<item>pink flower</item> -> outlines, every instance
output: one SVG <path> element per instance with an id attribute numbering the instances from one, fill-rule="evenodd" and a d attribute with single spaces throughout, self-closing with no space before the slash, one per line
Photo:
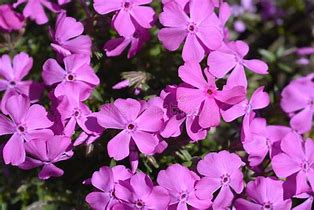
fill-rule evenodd
<path id="1" fill-rule="evenodd" d="M 281 147 L 282 153 L 279 154 L 273 157 L 271 162 L 274 171 L 278 177 L 282 178 L 286 178 L 290 181 L 294 180 L 296 195 L 307 191 L 309 182 L 313 192 L 314 188 L 314 142 L 310 139 L 303 141 L 302 137 L 298 134 L 294 132 L 291 132 L 282 139 L 281 143 Z"/>
<path id="2" fill-rule="evenodd" d="M 93 209 L 97 210 L 110 209 L 115 204 L 119 202 L 116 196 L 116 188 L 119 181 L 129 179 L 132 175 L 130 171 L 123 166 L 120 165 L 110 168 L 106 166 L 100 168 L 99 171 L 94 172 L 91 179 L 91 184 L 97 189 L 93 192 L 89 193 L 86 197 L 86 201 Z"/>
<path id="3" fill-rule="evenodd" d="M 174 164 L 170 166 L 165 170 L 161 170 L 158 175 L 157 180 L 158 184 L 168 190 L 171 199 L 169 209 L 175 209 L 179 210 L 184 209 L 188 209 L 188 206 L 194 207 L 196 209 L 206 209 L 210 207 L 211 203 L 211 194 L 204 195 L 203 199 L 196 196 L 196 188 L 200 179 L 200 177 L 196 174 L 185 167 L 178 164 Z"/>
<path id="4" fill-rule="evenodd" d="M 254 118 L 250 124 L 249 130 L 250 134 L 250 138 L 245 139 L 243 142 L 243 146 L 245 150 L 249 155 L 249 161 L 251 166 L 256 166 L 260 164 L 265 158 L 268 153 L 269 153 L 271 159 L 275 155 L 281 152 L 280 145 L 281 140 L 292 130 L 289 127 L 272 125 L 268 126 L 265 119 L 261 118 Z"/>
<path id="5" fill-rule="evenodd" d="M 84 27 L 82 23 L 77 21 L 71 17 L 67 17 L 65 12 L 61 12 L 58 16 L 55 27 L 55 30 L 51 32 L 53 41 L 53 43 L 51 43 L 51 47 L 56 51 L 61 58 L 65 57 L 72 54 L 83 54 L 89 56 L 91 55 L 91 49 L 92 43 L 90 37 L 86 35 L 82 35 L 83 31 L 84 31 Z"/>
<path id="6" fill-rule="evenodd" d="M 98 85 L 100 81 L 92 68 L 89 64 L 91 59 L 85 55 L 73 54 L 63 59 L 64 65 L 65 68 L 61 67 L 55 59 L 49 59 L 44 63 L 43 68 L 42 76 L 44 81 L 47 85 L 57 85 L 54 91 L 55 96 L 57 97 L 61 96 L 65 94 L 64 90 L 69 88 L 65 86 L 73 86 L 73 88 L 79 88 L 81 91 L 81 101 L 89 97 L 90 92 L 92 88 Z"/>
<path id="7" fill-rule="evenodd" d="M 124 36 L 120 37 L 107 41 L 104 47 L 107 57 L 118 56 L 130 45 L 127 56 L 129 59 L 136 55 L 140 49 L 141 49 L 145 42 L 149 40 L 150 39 L 150 35 L 148 30 L 140 27 L 137 27 L 135 32 L 131 35 L 123 37 Z"/>
<path id="8" fill-rule="evenodd" d="M 182 126 L 185 123 L 186 130 L 188 135 L 193 141 L 197 141 L 205 138 L 208 131 L 200 126 L 198 123 L 199 117 L 192 114 L 188 115 L 182 111 L 178 108 L 177 97 L 177 87 L 169 86 L 164 90 L 162 92 L 160 97 L 164 98 L 162 106 L 165 109 L 164 114 L 165 112 L 164 119 L 165 123 L 163 128 L 161 134 L 164 138 L 175 137 L 179 136 L 181 134 Z"/>
<path id="9" fill-rule="evenodd" d="M 42 85 L 31 80 L 23 81 L 22 80 L 29 72 L 31 70 L 33 63 L 33 59 L 23 52 L 21 52 L 14 57 L 12 61 L 8 55 L 3 55 L 0 59 L 0 91 L 5 91 L 1 103 L 1 108 L 5 113 L 5 103 L 7 99 L 11 96 L 15 94 L 22 94 L 28 96 L 32 102 L 38 100 L 41 94 L 43 89 Z"/>
<path id="10" fill-rule="evenodd" d="M 203 160 L 200 160 L 197 166 L 197 171 L 202 175 L 206 177 L 201 180 L 199 184 L 204 186 L 200 192 L 207 194 L 212 194 L 220 189 L 218 194 L 213 203 L 213 208 L 221 209 L 230 206 L 234 196 L 231 189 L 233 189 L 238 195 L 242 192 L 244 187 L 243 182 L 243 175 L 241 169 L 241 167 L 245 165 L 238 156 L 227 151 L 221 151 L 217 153 L 210 153 L 205 156 Z"/>
<path id="11" fill-rule="evenodd" d="M 255 90 L 252 95 L 250 100 L 245 99 L 241 102 L 230 107 L 229 109 L 220 111 L 223 118 L 226 122 L 230 122 L 244 115 L 249 115 L 252 111 L 264 108 L 269 105 L 270 101 L 268 94 L 264 91 L 264 87 L 262 86 Z"/>
<path id="12" fill-rule="evenodd" d="M 163 43 L 164 47 L 171 51 L 178 49 L 182 42 L 186 39 L 183 49 L 182 56 L 184 61 L 192 61 L 192 60 L 200 62 L 204 57 L 205 53 L 210 49 L 217 49 L 221 45 L 223 38 L 220 21 L 213 11 L 213 6 L 211 2 L 207 0 L 190 0 L 189 7 L 190 18 L 186 13 L 182 7 L 174 1 L 168 3 L 164 5 L 163 11 L 160 15 L 160 21 L 166 28 L 161 29 L 158 34 L 159 40 Z"/>
<path id="13" fill-rule="evenodd" d="M 136 25 L 140 25 L 142 27 L 147 29 L 152 27 L 152 22 L 153 24 L 155 12 L 152 8 L 145 6 L 141 6 L 152 2 L 152 0 L 95 0 L 93 5 L 97 13 L 102 14 L 107 14 L 112 12 L 116 12 L 113 18 L 113 24 L 115 28 L 120 35 L 125 37 L 129 37 L 133 35 L 136 30 Z"/>
<path id="14" fill-rule="evenodd" d="M 215 77 L 220 78 L 224 77 L 225 75 L 233 69 L 233 70 L 228 79 L 230 83 L 240 85 L 247 86 L 247 80 L 245 75 L 244 68 L 245 67 L 254 72 L 260 74 L 267 74 L 268 68 L 267 64 L 260 60 L 254 59 L 248 60 L 243 58 L 247 55 L 249 49 L 248 45 L 242 41 L 233 41 L 235 42 L 230 42 L 226 44 L 223 44 L 220 48 L 215 51 L 211 52 L 208 57 L 207 64 L 208 64 L 210 73 L 214 75 Z"/>
<path id="15" fill-rule="evenodd" d="M 270 178 L 261 177 L 257 177 L 256 180 L 249 182 L 246 189 L 247 194 L 250 199 L 246 200 L 241 198 L 235 201 L 235 205 L 236 209 L 242 210 L 265 209 L 281 210 L 282 209 L 291 209 L 292 203 L 290 199 L 284 199 L 283 181 L 278 180 L 274 180 Z"/>
<path id="16" fill-rule="evenodd" d="M 144 102 L 140 102 L 133 99 L 118 99 L 113 103 L 104 105 L 101 109 L 97 116 L 98 122 L 102 127 L 123 130 L 108 142 L 108 150 L 109 156 L 117 160 L 123 159 L 129 155 L 130 149 L 130 144 L 131 140 L 134 141 L 139 151 L 147 155 L 152 154 L 159 143 L 159 140 L 156 135 L 160 130 L 163 125 L 163 121 L 162 119 L 163 113 L 161 109 L 155 106 L 146 106 Z"/>
<path id="17" fill-rule="evenodd" d="M 37 104 L 31 106 L 29 100 L 26 96 L 18 95 L 12 95 L 6 102 L 5 107 L 10 119 L 0 113 L 0 135 L 4 135 L 13 134 L 6 144 L 3 150 L 3 157 L 6 164 L 18 165 L 25 161 L 25 153 L 24 142 L 32 140 L 34 138 L 41 138 L 52 135 L 52 131 L 47 129 L 53 124 L 47 117 L 47 113 L 44 107 Z M 19 106 L 18 110 L 16 107 L 17 103 Z"/>
<path id="18" fill-rule="evenodd" d="M 284 111 L 292 116 L 290 123 L 291 127 L 300 133 L 304 133 L 311 130 L 314 112 L 314 84 L 309 77 L 303 77 L 293 81 L 286 87 L 285 87 L 281 94 L 282 97 L 281 102 L 281 106 Z"/>
<path id="19" fill-rule="evenodd" d="M 53 165 L 58 162 L 66 160 L 72 157 L 73 153 L 71 150 L 71 141 L 68 137 L 60 136 L 52 136 L 45 139 L 40 138 L 38 139 L 34 139 L 30 141 L 25 143 L 25 147 L 27 154 L 25 161 L 17 167 L 27 170 L 31 169 L 36 167 L 43 166 L 39 174 L 39 179 L 48 179 L 51 177 L 58 177 L 63 175 L 63 170 Z"/>
<path id="20" fill-rule="evenodd" d="M 199 64 L 195 62 L 188 62 L 179 68 L 179 76 L 183 81 L 189 85 L 188 87 L 178 87 L 177 92 L 177 97 L 178 105 L 179 109 L 183 111 L 188 114 L 194 113 L 199 115 L 199 125 L 204 128 L 214 127 L 219 125 L 220 121 L 220 108 L 221 104 L 225 104 L 232 105 L 238 103 L 244 99 L 246 91 L 245 91 L 244 87 L 239 86 L 228 88 L 221 90 L 217 90 L 214 77 L 208 73 L 207 69 L 203 70 L 206 76 L 206 79 L 204 78 L 202 70 Z"/>
<path id="21" fill-rule="evenodd" d="M 48 18 L 46 14 L 45 13 L 44 8 L 46 8 L 55 13 L 60 11 L 60 9 L 58 5 L 54 3 L 53 3 L 49 0 L 17 0 L 17 2 L 13 5 L 15 8 L 19 6 L 21 4 L 26 3 L 26 6 L 24 7 L 23 12 L 24 17 L 29 18 L 34 21 L 39 25 L 44 24 L 48 22 Z"/>
<path id="22" fill-rule="evenodd" d="M 127 206 L 131 209 L 155 210 L 167 209 L 170 199 L 167 190 L 159 186 L 154 186 L 150 178 L 142 172 L 139 172 L 134 175 L 127 181 L 119 181 L 119 183 L 116 187 L 115 194 L 117 198 L 121 200 L 123 204 Z"/>
<path id="23" fill-rule="evenodd" d="M 24 16 L 14 11 L 13 7 L 9 4 L 3 4 L 1 5 L 0 6 L 0 31 L 9 32 L 22 29 L 24 26 Z"/>

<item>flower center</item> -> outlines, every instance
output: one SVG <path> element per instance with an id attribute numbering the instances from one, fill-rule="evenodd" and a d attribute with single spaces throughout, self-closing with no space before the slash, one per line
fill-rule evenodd
<path id="1" fill-rule="evenodd" d="M 127 11 L 128 10 L 130 9 L 132 5 L 131 4 L 130 2 L 126 1 L 122 3 L 122 5 L 123 9 Z"/>
<path id="2" fill-rule="evenodd" d="M 16 86 L 16 82 L 15 81 L 11 81 L 10 80 L 9 85 L 12 87 Z"/>
<path id="3" fill-rule="evenodd" d="M 142 209 L 144 206 L 144 202 L 141 200 L 137 200 L 135 204 L 135 207 L 138 209 Z"/>
<path id="4" fill-rule="evenodd" d="M 75 117 L 79 117 L 81 113 L 79 109 L 75 109 L 73 113 L 73 114 Z"/>
<path id="5" fill-rule="evenodd" d="M 181 191 L 179 198 L 180 202 L 186 202 L 188 198 L 188 193 L 184 191 L 182 193 Z"/>
<path id="6" fill-rule="evenodd" d="M 75 78 L 73 74 L 68 74 L 66 78 L 68 81 L 73 81 Z"/>
<path id="7" fill-rule="evenodd" d="M 308 161 L 304 160 L 302 164 L 301 162 L 301 167 L 304 172 L 308 172 L 310 168 L 309 165 Z"/>
<path id="8" fill-rule="evenodd" d="M 266 210 L 271 210 L 272 208 L 272 203 L 268 202 L 266 202 L 263 204 L 263 208 L 261 209 Z"/>
<path id="9" fill-rule="evenodd" d="M 249 114 L 252 110 L 252 105 L 249 103 L 247 106 L 245 112 L 246 110 L 246 114 Z"/>
<path id="10" fill-rule="evenodd" d="M 127 127 L 128 129 L 129 130 L 133 130 L 135 127 L 135 125 L 131 123 L 130 124 L 129 123 Z"/>
<path id="11" fill-rule="evenodd" d="M 222 175 L 221 178 L 221 184 L 224 185 L 229 185 L 230 181 L 230 175 L 228 174 L 224 174 L 226 175 Z"/>
<path id="12" fill-rule="evenodd" d="M 197 31 L 197 27 L 195 23 L 191 23 L 187 26 L 187 30 L 191 33 L 195 33 Z"/>
<path id="13" fill-rule="evenodd" d="M 24 130 L 26 130 L 24 126 L 20 125 L 19 125 L 17 129 L 18 129 L 18 131 L 22 133 L 26 131 Z"/>

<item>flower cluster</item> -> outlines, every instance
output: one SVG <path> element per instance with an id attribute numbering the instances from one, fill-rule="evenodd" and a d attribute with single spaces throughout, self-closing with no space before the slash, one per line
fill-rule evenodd
<path id="1" fill-rule="evenodd" d="M 99 15 L 111 15 L 112 28 L 117 32 L 117 38 L 107 41 L 104 47 L 107 57 L 120 55 L 129 45 L 128 58 L 133 57 L 150 37 L 150 28 L 159 26 L 158 38 L 166 50 L 175 51 L 182 45 L 182 59 L 184 63 L 178 68 L 178 76 L 183 82 L 166 86 L 160 93 L 145 100 L 119 98 L 101 106 L 97 112 L 88 107 L 94 89 L 102 83 L 93 69 L 92 37 L 84 34 L 84 25 L 60 8 L 71 0 L 54 2 L 49 0 L 19 0 L 13 5 L 0 5 L 0 30 L 8 33 L 23 28 L 25 19 L 29 18 L 39 24 L 48 23 L 48 17 L 44 11 L 44 7 L 57 14 L 55 25 L 50 29 L 52 51 L 56 53 L 55 58 L 47 58 L 42 67 L 41 75 L 43 83 L 23 79 L 30 73 L 34 60 L 25 52 L 18 53 L 12 58 L 7 54 L 0 57 L 0 91 L 4 92 L 1 101 L 0 136 L 8 135 L 2 152 L 4 163 L 26 170 L 41 167 L 38 177 L 43 180 L 64 175 L 63 170 L 56 166 L 58 162 L 70 159 L 81 144 L 91 145 L 104 134 L 115 133 L 111 139 L 106 139 L 109 158 L 119 161 L 129 157 L 130 169 L 122 165 L 100 167 L 85 183 L 92 185 L 95 190 L 86 196 L 86 202 L 94 209 L 145 209 L 149 210 L 184 209 L 292 209 L 292 198 L 308 199 L 295 209 L 311 209 L 314 192 L 314 142 L 305 134 L 312 129 L 314 110 L 314 74 L 293 80 L 282 92 L 281 107 L 290 119 L 290 126 L 268 124 L 267 120 L 259 115 L 260 110 L 268 106 L 271 100 L 264 86 L 257 87 L 249 98 L 248 89 L 250 85 L 246 73 L 263 75 L 268 74 L 268 65 L 260 59 L 248 58 L 249 46 L 243 41 L 230 39 L 226 25 L 231 14 L 228 3 L 218 0 L 163 0 L 158 24 L 157 13 L 149 5 L 153 0 L 93 0 L 93 7 Z M 174 141 L 188 140 L 182 143 L 193 143 L 204 140 L 209 132 L 220 126 L 222 122 L 229 123 L 236 120 L 241 123 L 238 137 L 245 154 L 223 150 L 209 153 L 195 162 L 195 166 L 189 168 L 179 164 L 173 164 L 158 172 L 156 182 L 139 169 L 140 156 L 151 156 L 165 152 Z M 47 93 L 50 103 L 41 105 L 43 92 Z M 13 9 L 25 3 L 22 16 Z M 249 180 L 244 179 L 247 172 L 253 174 Z M 120 86 L 129 86 L 129 81 L 125 80 Z"/>

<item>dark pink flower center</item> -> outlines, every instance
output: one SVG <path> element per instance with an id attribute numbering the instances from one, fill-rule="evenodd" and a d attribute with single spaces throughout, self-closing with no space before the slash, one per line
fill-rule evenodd
<path id="1" fill-rule="evenodd" d="M 129 11 L 132 5 L 131 2 L 126 1 L 122 3 L 122 5 L 123 9 L 127 11 L 128 9 Z"/>
<path id="2" fill-rule="evenodd" d="M 15 81 L 11 81 L 10 80 L 9 85 L 12 87 L 16 86 L 16 82 Z"/>
<path id="3" fill-rule="evenodd" d="M 272 203 L 268 202 L 265 202 L 263 205 L 263 210 L 269 210 L 274 209 L 272 207 Z"/>
<path id="4" fill-rule="evenodd" d="M 19 126 L 17 127 L 19 128 L 17 128 L 19 132 L 23 133 L 24 131 L 25 133 L 25 127 L 21 125 Z"/>
<path id="5" fill-rule="evenodd" d="M 304 160 L 301 164 L 301 167 L 304 172 L 308 172 L 310 168 L 308 161 Z"/>
<path id="6" fill-rule="evenodd" d="M 191 33 L 195 33 L 197 31 L 197 27 L 195 23 L 191 23 L 187 26 L 187 30 Z"/>
<path id="7" fill-rule="evenodd" d="M 75 117 L 79 117 L 81 113 L 80 110 L 76 109 L 73 114 Z"/>
<path id="8" fill-rule="evenodd" d="M 141 200 L 137 200 L 135 204 L 135 207 L 138 209 L 142 209 L 144 206 L 144 202 Z"/>
<path id="9" fill-rule="evenodd" d="M 236 62 L 242 65 L 243 65 L 243 57 L 242 59 L 239 55 L 235 55 L 235 58 Z"/>
<path id="10" fill-rule="evenodd" d="M 179 198 L 180 202 L 186 202 L 188 198 L 188 193 L 184 191 L 182 193 L 181 191 Z"/>
<path id="11" fill-rule="evenodd" d="M 230 181 L 230 175 L 229 174 L 225 174 L 221 176 L 221 184 L 224 185 L 229 185 Z"/>
<path id="12" fill-rule="evenodd" d="M 130 124 L 129 123 L 127 127 L 128 129 L 129 130 L 133 130 L 135 127 L 135 125 L 131 123 Z"/>
<path id="13" fill-rule="evenodd" d="M 66 77 L 67 80 L 69 81 L 73 81 L 75 78 L 73 74 L 68 74 Z"/>

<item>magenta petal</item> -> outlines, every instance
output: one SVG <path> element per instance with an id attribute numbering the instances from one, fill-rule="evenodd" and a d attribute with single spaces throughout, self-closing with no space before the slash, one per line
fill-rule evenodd
<path id="1" fill-rule="evenodd" d="M 264 91 L 264 87 L 262 86 L 255 90 L 250 100 L 250 104 L 252 105 L 252 109 L 260 109 L 264 108 L 269 105 L 270 101 L 269 95 L 265 92 Z"/>
<path id="2" fill-rule="evenodd" d="M 113 179 L 113 174 L 111 168 L 107 167 L 101 167 L 99 171 L 94 172 L 92 177 L 91 180 L 91 181 L 93 185 L 94 186 L 100 190 L 105 191 L 103 192 L 108 192 L 113 189 L 114 180 Z"/>
<path id="3" fill-rule="evenodd" d="M 261 74 L 268 74 L 268 67 L 266 63 L 260 60 L 254 59 L 250 60 L 244 60 L 244 64 L 247 68 L 256 73 Z"/>
<path id="4" fill-rule="evenodd" d="M 167 190 L 159 186 L 154 186 L 152 190 L 150 195 L 149 196 L 146 200 L 146 203 L 148 203 L 150 209 L 167 209 L 168 205 L 170 201 L 169 195 Z"/>
<path id="5" fill-rule="evenodd" d="M 44 107 L 40 105 L 36 104 L 30 107 L 27 114 L 24 119 L 28 129 L 31 130 L 43 128 L 47 128 L 53 125 L 53 122 L 49 120 L 47 116 L 48 114 Z"/>
<path id="6" fill-rule="evenodd" d="M 121 116 L 129 122 L 131 122 L 135 120 L 138 116 L 139 115 L 141 110 L 141 106 L 140 102 L 134 99 L 130 99 L 130 98 L 128 99 L 118 99 L 114 102 L 114 106 L 116 106 L 120 112 Z"/>
<path id="7" fill-rule="evenodd" d="M 230 188 L 225 186 L 223 186 L 220 191 L 219 193 L 215 199 L 213 203 L 213 209 L 225 209 L 230 206 L 234 197 L 234 196 Z"/>
<path id="8" fill-rule="evenodd" d="M 91 192 L 86 196 L 85 200 L 93 209 L 97 210 L 101 210 L 105 209 L 109 202 L 110 202 L 110 198 L 111 199 L 109 194 L 101 192 Z"/>
<path id="9" fill-rule="evenodd" d="M 131 16 L 136 20 L 138 24 L 144 28 L 151 28 L 154 18 L 155 13 L 153 9 L 151 7 L 143 6 L 134 6 L 130 12 Z"/>
<path id="10" fill-rule="evenodd" d="M 58 64 L 56 60 L 52 59 L 49 59 L 44 63 L 43 68 L 42 76 L 45 83 L 45 84 L 50 85 L 52 85 L 60 82 L 63 81 L 63 80 L 65 76 L 65 72 L 63 68 Z"/>
<path id="11" fill-rule="evenodd" d="M 145 132 L 141 131 L 137 131 L 133 133 L 132 132 L 132 137 L 136 144 L 136 145 L 141 152 L 148 155 L 152 154 L 159 142 L 158 138 L 152 134 Z"/>
<path id="12" fill-rule="evenodd" d="M 122 36 L 128 37 L 132 35 L 135 31 L 135 27 L 132 22 L 129 12 L 128 12 L 124 10 L 120 10 L 115 16 L 113 22 L 113 24 L 118 33 Z"/>
<path id="13" fill-rule="evenodd" d="M 190 61 L 192 62 L 187 62 L 182 66 L 179 67 L 179 77 L 186 83 L 198 88 L 205 88 L 207 85 L 206 79 L 205 81 L 202 71 L 203 72 L 199 63 L 194 61 Z"/>
<path id="14" fill-rule="evenodd" d="M 230 70 L 236 66 L 236 63 L 235 56 L 231 54 L 219 51 L 213 51 L 208 55 L 207 64 L 208 64 L 210 73 L 219 78 L 221 78 L 225 76 Z"/>
<path id="15" fill-rule="evenodd" d="M 43 165 L 43 162 L 32 158 L 26 157 L 25 161 L 21 164 L 18 165 L 18 167 L 24 170 L 27 170 L 35 168 L 40 166 Z"/>
<path id="16" fill-rule="evenodd" d="M 204 58 L 205 52 L 204 48 L 201 45 L 195 34 L 188 34 L 183 48 L 182 56 L 184 61 L 195 61 L 199 62 Z"/>
<path id="17" fill-rule="evenodd" d="M 290 123 L 292 128 L 296 130 L 300 133 L 304 133 L 311 130 L 312 126 L 313 116 L 314 112 L 311 108 L 310 106 L 308 107 L 307 107 L 303 110 L 298 113 L 292 117 Z"/>
<path id="18" fill-rule="evenodd" d="M 188 199 L 187 202 L 188 204 L 196 209 L 208 209 L 211 205 L 212 204 L 211 199 L 200 199 L 193 193 L 194 194 L 190 194 Z"/>
<path id="19" fill-rule="evenodd" d="M 197 114 L 199 108 L 202 102 L 204 101 L 205 97 L 202 91 L 197 89 L 187 88 L 183 87 L 179 87 L 177 90 L 177 97 L 178 105 L 179 109 L 183 111 L 188 114 Z M 193 104 L 193 106 L 190 105 Z"/>
<path id="20" fill-rule="evenodd" d="M 14 75 L 16 80 L 22 80 L 29 72 L 33 64 L 33 59 L 26 54 L 27 53 L 21 52 L 14 57 L 13 62 Z"/>
<path id="21" fill-rule="evenodd" d="M 191 20 L 196 23 L 199 24 L 203 22 L 206 18 L 212 14 L 214 8 L 212 3 L 210 2 L 212 1 L 202 0 L 194 0 L 190 1 L 190 6 L 189 4 Z"/>
<path id="22" fill-rule="evenodd" d="M 301 204 L 293 208 L 293 210 L 308 210 L 312 208 L 313 201 L 313 197 L 309 197 L 308 199 Z"/>
<path id="23" fill-rule="evenodd" d="M 26 96 L 18 95 L 14 95 L 9 98 L 8 98 L 6 103 L 5 106 L 6 110 L 12 119 L 17 124 L 21 123 L 24 118 L 25 114 L 27 113 L 30 106 L 30 102 L 28 98 Z M 19 107 L 17 110 L 16 106 L 18 103 Z"/>
<path id="24" fill-rule="evenodd" d="M 238 104 L 234 105 L 230 108 L 226 110 L 221 110 L 221 114 L 223 118 L 226 122 L 230 122 L 244 115 L 245 115 L 246 111 L 247 103 L 248 103 L 246 99 Z"/>
<path id="25" fill-rule="evenodd" d="M 69 137 L 61 136 L 54 136 L 54 137 L 48 140 L 47 143 L 47 154 L 50 160 L 54 161 L 55 162 L 60 160 L 60 156 L 61 156 L 70 149 L 71 144 L 71 140 Z"/>
<path id="26" fill-rule="evenodd" d="M 182 7 L 180 7 L 180 5 L 173 1 L 174 2 L 169 3 L 163 8 L 164 10 L 159 16 L 160 21 L 162 25 L 169 27 L 186 27 L 187 23 L 189 22 L 189 18 L 185 13 Z"/>
<path id="27" fill-rule="evenodd" d="M 184 40 L 187 35 L 185 28 L 162 28 L 158 33 L 158 38 L 162 43 L 165 48 L 171 51 L 174 51 L 178 49 L 181 44 Z"/>
<path id="28" fill-rule="evenodd" d="M 52 164 L 47 164 L 45 165 L 44 165 L 38 176 L 40 177 L 38 178 L 45 180 L 50 178 L 51 177 L 57 177 L 62 176 L 64 172 L 63 171 L 63 170 L 59 168 Z"/>
<path id="29" fill-rule="evenodd" d="M 135 121 L 137 125 L 139 130 L 143 131 L 152 132 L 158 132 L 161 128 L 163 125 L 163 123 L 162 118 L 164 113 L 163 112 L 161 109 L 155 106 L 151 106 L 145 110 Z"/>
<path id="30" fill-rule="evenodd" d="M 82 23 L 75 20 L 74 18 L 70 17 L 66 17 L 66 14 L 64 13 L 60 13 L 58 17 L 57 23 L 56 25 L 55 38 L 58 42 L 62 43 L 62 42 L 78 36 L 82 34 L 84 30 L 84 27 Z"/>
<path id="31" fill-rule="evenodd" d="M 4 135 L 11 134 L 15 132 L 15 127 L 14 123 L 4 116 L 5 115 L 0 114 L 0 135 Z"/>
<path id="32" fill-rule="evenodd" d="M 96 12 L 100 14 L 106 14 L 115 11 L 119 10 L 121 7 L 121 1 L 113 0 L 105 0 L 107 1 L 99 0 L 94 0 L 93 6 Z"/>
<path id="33" fill-rule="evenodd" d="M 88 57 L 91 53 L 91 50 L 92 42 L 90 37 L 86 35 L 81 35 L 77 37 L 66 41 L 65 41 L 62 46 L 66 49 L 63 51 L 67 50 L 73 54 L 81 54 L 88 55 Z"/>
<path id="34" fill-rule="evenodd" d="M 227 83 L 226 85 L 230 87 L 240 86 L 247 87 L 247 83 L 248 83 L 244 69 L 245 68 L 241 65 L 237 64 L 234 69 L 231 73 L 228 78 Z"/>
<path id="35" fill-rule="evenodd" d="M 202 128 L 216 127 L 217 126 L 220 124 L 220 115 L 219 108 L 217 104 L 214 99 L 210 98 L 211 99 L 206 99 L 203 105 L 203 107 L 200 113 L 199 119 L 199 123 Z"/>
<path id="36" fill-rule="evenodd" d="M 246 96 L 246 91 L 245 87 L 241 86 L 235 86 L 235 87 L 223 89 L 222 91 L 218 91 L 216 95 L 215 94 L 215 99 L 224 103 L 232 105 L 232 104 L 236 104 L 244 100 L 245 100 Z"/>
<path id="37" fill-rule="evenodd" d="M 98 123 L 103 127 L 106 128 L 125 129 L 123 128 L 125 127 L 127 122 L 123 119 L 117 107 L 112 104 L 106 104 L 102 106 L 100 112 L 99 111 L 96 115 Z"/>
<path id="38" fill-rule="evenodd" d="M 14 134 L 8 141 L 5 145 L 3 149 L 3 157 L 5 164 L 19 165 L 25 161 L 25 159 L 26 153 L 25 155 L 24 141 L 20 135 L 18 134 Z"/>
<path id="39" fill-rule="evenodd" d="M 243 199 L 241 198 L 240 198 L 235 201 L 235 205 L 236 209 L 247 210 L 257 209 L 261 209 L 264 207 L 260 204 L 257 204 Z"/>
<path id="40" fill-rule="evenodd" d="M 204 26 L 203 28 L 201 24 L 198 30 L 197 35 L 197 36 L 202 42 L 205 46 L 211 50 L 215 50 L 219 48 L 222 44 L 223 40 L 223 36 L 221 32 L 216 28 L 218 27 Z"/>
<path id="41" fill-rule="evenodd" d="M 142 173 L 138 173 L 134 175 L 133 175 L 130 180 L 130 184 L 132 187 L 135 194 L 137 198 L 141 199 L 145 199 L 151 192 L 153 188 L 153 184 L 149 177 L 146 174 Z"/>
<path id="42" fill-rule="evenodd" d="M 112 39 L 110 40 L 105 43 L 104 48 L 105 51 L 107 56 L 109 57 L 113 56 L 117 56 L 121 54 L 131 42 L 131 40 L 130 38 L 118 37 L 120 38 Z"/>
<path id="43" fill-rule="evenodd" d="M 277 155 L 272 158 L 272 165 L 273 169 L 278 177 L 287 177 L 301 170 L 299 163 L 292 159 L 290 157 L 283 153 Z"/>
<path id="44" fill-rule="evenodd" d="M 122 131 L 110 140 L 107 146 L 108 153 L 110 157 L 114 158 L 116 160 L 121 160 L 128 156 L 129 154 L 129 150 L 130 138 L 131 138 L 129 134 L 125 131 Z"/>

